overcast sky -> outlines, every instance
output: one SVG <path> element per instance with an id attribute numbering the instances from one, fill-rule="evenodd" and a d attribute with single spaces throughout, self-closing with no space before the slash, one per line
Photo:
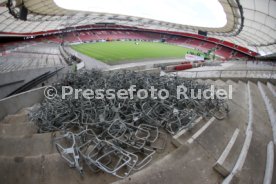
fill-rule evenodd
<path id="1" fill-rule="evenodd" d="M 226 16 L 222 7 L 218 0 L 134 0 L 69 0 L 54 0 L 59 6 L 67 9 L 88 11 L 110 13 L 125 15 L 128 15 L 165 21 L 182 24 L 189 25 L 208 27 L 223 27 L 226 23 Z"/>

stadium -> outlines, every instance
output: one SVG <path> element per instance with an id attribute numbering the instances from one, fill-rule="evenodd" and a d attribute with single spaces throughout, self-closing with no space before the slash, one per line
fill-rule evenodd
<path id="1" fill-rule="evenodd" d="M 42 183 L 57 184 L 93 183 L 100 184 L 112 183 L 117 184 L 131 183 L 138 184 L 151 183 L 170 184 L 213 184 L 217 183 L 228 184 L 276 184 L 275 155 L 276 125 L 276 0 L 169 0 L 149 1 L 103 0 L 0 0 L 0 184 L 38 184 Z"/>

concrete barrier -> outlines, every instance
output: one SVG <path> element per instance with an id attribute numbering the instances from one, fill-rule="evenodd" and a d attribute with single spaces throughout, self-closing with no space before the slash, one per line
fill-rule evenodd
<path id="1" fill-rule="evenodd" d="M 272 74 L 273 73 L 266 71 L 248 71 L 247 74 L 247 78 L 254 78 L 258 79 L 259 78 L 266 79 L 270 79 Z"/>
<path id="2" fill-rule="evenodd" d="M 265 103 L 266 108 L 270 119 L 271 127 L 272 125 L 273 138 L 275 145 L 276 143 L 276 113 L 274 108 L 272 104 L 263 87 L 261 83 L 259 81 L 258 83 L 258 87 L 260 91 L 262 97 Z"/>
<path id="3" fill-rule="evenodd" d="M 14 114 L 16 113 L 23 108 L 32 106 L 33 105 L 40 102 L 44 99 L 44 91 L 46 87 L 43 87 L 35 89 L 22 93 L 6 98 L 0 100 L 0 120 L 2 120 L 5 116 Z"/>
<path id="4" fill-rule="evenodd" d="M 249 105 L 248 112 L 248 123 L 246 133 L 246 137 L 241 151 L 238 159 L 233 169 L 229 175 L 223 180 L 222 184 L 228 184 L 232 183 L 233 180 L 242 169 L 243 166 L 247 156 L 252 139 L 252 135 L 253 133 L 252 129 L 253 119 L 253 106 L 251 93 L 251 89 L 248 82 L 247 86 L 248 88 L 248 107 Z"/>
<path id="5" fill-rule="evenodd" d="M 197 73 L 195 72 L 187 72 L 183 71 L 185 72 L 179 72 L 175 73 L 178 77 L 189 78 L 187 79 L 193 78 L 191 79 L 196 78 L 197 78 Z"/>
<path id="6" fill-rule="evenodd" d="M 219 71 L 206 71 L 202 72 L 198 72 L 197 77 L 200 78 L 220 78 L 220 76 L 221 72 Z"/>
<path id="7" fill-rule="evenodd" d="M 162 68 L 150 68 L 152 69 L 138 70 L 135 72 L 139 72 L 152 74 L 156 74 L 160 75 L 161 69 Z"/>
<path id="8" fill-rule="evenodd" d="M 272 183 L 274 166 L 274 145 L 272 141 L 267 145 L 267 154 L 266 167 L 264 179 L 263 184 L 270 184 Z"/>
<path id="9" fill-rule="evenodd" d="M 158 63 L 153 65 L 154 68 L 160 67 L 163 68 L 168 66 L 177 65 L 181 64 L 183 61 L 182 62 L 180 61 L 176 62 L 172 62 L 162 63 Z"/>
<path id="10" fill-rule="evenodd" d="M 239 134 L 240 129 L 236 129 L 227 145 L 223 152 L 217 161 L 214 165 L 213 168 L 219 173 L 223 176 L 225 176 L 229 175 L 229 172 L 223 165 L 230 152 L 233 147 L 233 145 L 234 145 Z"/>
<path id="11" fill-rule="evenodd" d="M 276 83 L 275 78 L 276 80 L 276 72 L 270 71 L 241 71 L 219 70 L 193 71 L 187 70 L 189 71 L 185 71 L 175 72 L 178 73 L 185 73 L 186 78 L 190 78 L 205 79 L 207 78 L 212 79 L 223 79 L 240 80 L 251 81 L 258 82 L 256 81 L 270 82 L 274 84 Z M 175 71 L 174 70 L 173 66 L 168 66 L 164 69 L 169 72 Z M 178 75 L 181 76 L 181 75 L 182 74 Z"/>
<path id="12" fill-rule="evenodd" d="M 275 88 L 272 84 L 268 82 L 267 85 L 270 90 L 272 93 L 275 98 L 276 96 L 276 92 Z"/>
<path id="13" fill-rule="evenodd" d="M 140 65 L 138 66 L 133 66 L 123 67 L 113 68 L 105 70 L 106 71 L 122 71 L 126 70 L 133 71 L 146 70 L 150 68 L 147 68 L 147 65 Z"/>
<path id="14" fill-rule="evenodd" d="M 222 71 L 221 76 L 221 78 L 246 78 L 246 76 L 247 72 L 245 71 Z"/>

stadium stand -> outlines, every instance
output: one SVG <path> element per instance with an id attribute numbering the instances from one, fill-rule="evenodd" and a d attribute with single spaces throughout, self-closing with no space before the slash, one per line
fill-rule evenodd
<path id="1" fill-rule="evenodd" d="M 21 0 L 12 1 L 0 0 L 0 184 L 56 183 L 60 184 L 91 183 L 104 184 L 155 183 L 166 184 L 170 183 L 209 184 L 221 183 L 226 184 L 276 184 L 275 154 L 276 132 L 276 64 L 275 60 L 276 40 L 276 0 L 219 0 L 226 15 L 227 22 L 225 26 L 218 28 L 183 25 L 137 17 L 107 13 L 87 12 L 63 9 L 56 4 L 54 0 Z M 178 77 L 188 82 L 206 85 L 215 85 L 217 89 L 233 90 L 232 99 L 226 100 L 230 110 L 222 119 L 215 117 L 215 112 L 210 116 L 200 115 L 188 126 L 172 134 L 163 132 L 164 126 L 158 134 L 166 134 L 163 153 L 159 147 L 153 147 L 152 142 L 146 142 L 143 149 L 134 149 L 133 153 L 139 153 L 138 157 L 145 157 L 145 167 L 131 170 L 130 174 L 124 171 L 121 178 L 111 175 L 110 168 L 105 168 L 100 172 L 92 172 L 100 168 L 100 164 L 84 165 L 84 174 L 68 167 L 68 159 L 61 158 L 73 149 L 58 150 L 53 143 L 55 139 L 63 134 L 68 124 L 73 126 L 72 131 L 81 124 L 85 124 L 85 128 L 95 126 L 95 131 L 103 132 L 99 137 L 108 135 L 111 122 L 104 118 L 112 117 L 121 118 L 127 114 L 117 112 L 130 105 L 118 100 L 108 107 L 104 107 L 99 118 L 90 119 L 85 117 L 86 111 L 81 110 L 78 118 L 75 109 L 84 105 L 93 104 L 88 114 L 92 114 L 103 104 L 86 101 L 71 99 L 67 101 L 77 106 L 69 108 L 61 106 L 61 101 L 56 100 L 54 105 L 47 109 L 43 109 L 42 117 L 54 111 L 56 105 L 66 113 L 66 117 L 53 115 L 51 122 L 59 118 L 73 117 L 72 121 L 53 125 L 56 129 L 52 132 L 44 132 L 39 129 L 40 122 L 30 119 L 30 115 L 42 106 L 49 103 L 51 99 L 46 100 L 45 93 L 48 86 L 62 84 L 71 85 L 69 78 L 76 80 L 78 74 L 97 70 L 101 70 L 104 76 L 117 72 L 118 76 L 112 75 L 110 79 L 123 76 L 128 71 L 134 71 L 144 76 L 155 74 L 153 79 L 169 77 L 167 88 Z M 165 58 L 124 61 L 112 65 L 74 50 L 72 46 L 84 43 L 104 42 L 109 44 L 114 41 L 133 41 L 132 45 L 138 47 L 140 41 L 147 43 L 163 43 L 202 52 L 210 57 L 206 60 L 189 61 L 184 58 Z M 170 108 L 174 111 L 170 116 L 181 113 L 177 105 L 168 107 L 165 100 L 161 103 L 165 108 L 160 110 L 164 115 Z M 77 168 L 77 164 L 87 161 L 84 156 L 75 156 L 70 167 Z M 28 11 L 27 21 L 22 21 L 18 12 L 23 5 Z M 120 152 L 129 146 L 116 140 L 113 145 Z M 203 106 L 195 101 L 190 101 L 186 104 L 189 110 Z M 130 123 L 134 130 L 138 130 L 136 113 Z M 152 129 L 147 128 L 145 137 L 140 137 L 139 140 L 149 140 Z M 90 81 L 96 78 L 99 83 L 104 83 L 106 79 L 93 77 L 84 79 Z M 149 117 L 149 112 L 156 110 L 154 104 L 143 113 Z M 162 126 L 166 123 L 161 116 L 150 120 L 161 122 Z M 92 154 L 96 149 L 91 143 L 86 150 Z M 113 159 L 110 157 L 101 164 L 110 166 Z M 147 148 L 152 148 L 156 155 L 146 155 Z M 208 32 L 208 37 L 197 34 L 199 30 Z M 76 135 L 76 142 L 86 141 L 90 134 L 83 140 Z M 82 147 L 77 147 L 72 153 L 79 154 Z M 115 130 L 126 130 L 124 126 L 118 125 Z M 116 167 L 126 160 L 121 156 Z M 130 83 L 126 78 L 120 78 L 125 84 Z M 96 155 L 110 151 L 102 149 Z M 145 80 L 140 83 L 148 85 L 150 80 Z M 79 78 L 80 85 L 85 85 L 84 80 Z M 107 140 L 113 140 L 111 132 Z M 182 100 L 174 100 L 176 105 Z M 126 167 L 135 165 L 129 162 Z"/>
<path id="2" fill-rule="evenodd" d="M 125 30 L 117 31 L 113 29 L 107 31 L 82 31 L 75 33 L 74 32 L 63 35 L 62 34 L 53 36 L 44 36 L 43 39 L 41 38 L 26 42 L 20 42 L 21 46 L 19 47 L 25 47 L 23 46 L 44 42 L 63 43 L 61 42 L 71 43 L 90 42 L 104 40 L 126 40 L 124 39 L 131 40 L 145 40 L 152 41 L 156 40 L 161 41 L 165 36 L 169 36 L 165 33 L 161 34 L 160 33 L 135 31 L 123 31 Z M 213 43 L 206 40 L 202 40 L 194 39 L 190 37 L 174 36 L 174 38 L 165 39 L 168 43 L 177 44 L 199 49 L 205 52 L 215 47 Z M 234 48 L 241 57 L 251 56 L 250 51 L 241 47 L 231 47 L 231 49 L 227 49 L 230 45 L 223 45 L 223 43 L 218 44 L 218 40 L 216 43 L 223 49 L 219 49 L 216 53 L 217 55 L 227 59 L 231 56 L 231 52 Z M 8 44 L 2 44 L 2 56 L 5 52 L 16 48 L 13 42 Z"/>

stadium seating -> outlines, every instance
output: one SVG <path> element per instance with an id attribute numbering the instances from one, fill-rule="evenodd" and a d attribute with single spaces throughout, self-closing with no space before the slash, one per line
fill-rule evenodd
<path id="1" fill-rule="evenodd" d="M 71 43 L 76 42 L 80 42 L 80 41 L 77 36 L 73 33 L 69 33 L 64 36 L 64 41 L 67 42 Z"/>
<path id="2" fill-rule="evenodd" d="M 0 55 L 4 55 L 11 50 L 16 48 L 39 43 L 51 42 L 52 43 L 60 43 L 64 42 L 69 43 L 90 42 L 102 40 L 143 40 L 152 41 L 157 40 L 162 41 L 162 40 L 172 44 L 176 44 L 186 46 L 190 48 L 195 48 L 205 52 L 213 48 L 220 44 L 220 48 L 215 53 L 223 58 L 228 59 L 232 54 L 232 50 L 236 50 L 237 54 L 234 56 L 244 58 L 249 56 L 247 55 L 257 54 L 247 49 L 228 42 L 218 40 L 214 38 L 208 38 L 200 36 L 195 36 L 191 34 L 185 34 L 185 36 L 172 36 L 167 34 L 155 32 L 142 31 L 122 30 L 124 29 L 118 30 L 115 29 L 111 30 L 105 29 L 107 30 L 87 30 L 76 32 L 69 32 L 64 35 L 51 35 L 28 40 L 24 41 L 17 42 L 13 42 L 0 45 Z M 192 37 L 186 37 L 190 35 Z"/>
<path id="3" fill-rule="evenodd" d="M 63 40 L 59 37 L 54 35 L 50 36 L 47 36 L 47 40 L 55 43 L 61 43 L 62 41 Z"/>
<path id="4" fill-rule="evenodd" d="M 58 49 L 58 45 L 54 44 L 38 44 L 40 45 L 29 46 L 18 49 L 16 51 L 12 51 L 1 57 L 0 58 L 1 67 L 0 68 L 0 73 L 5 73 L 13 71 L 18 71 L 22 70 L 39 68 L 52 67 L 58 67 L 63 66 L 66 64 L 61 57 Z"/>
<path id="5" fill-rule="evenodd" d="M 182 44 L 186 43 L 189 39 L 190 38 L 185 38 L 184 36 L 183 38 L 177 37 L 173 37 L 175 38 L 171 38 L 167 39 L 167 42 L 175 44 Z"/>
<path id="6" fill-rule="evenodd" d="M 209 50 L 214 48 L 215 46 L 216 48 L 216 44 L 208 42 L 204 42 L 203 44 L 198 47 L 199 49 L 205 52 L 209 51 Z"/>
<path id="7" fill-rule="evenodd" d="M 156 40 L 160 40 L 164 39 L 165 41 L 169 43 L 182 45 L 193 48 L 196 48 L 205 52 L 215 47 L 216 47 L 217 43 L 213 43 L 214 39 L 207 39 L 201 40 L 187 37 L 183 37 L 177 36 L 172 37 L 165 34 L 156 33 L 144 32 L 117 30 L 103 30 L 105 31 L 98 30 L 93 31 L 85 31 L 79 32 L 78 36 L 74 33 L 67 33 L 64 39 L 65 42 L 73 43 L 74 42 L 88 42 L 102 40 L 125 40 L 123 39 L 132 40 L 147 40 L 151 41 Z M 227 47 L 233 47 L 235 45 L 225 41 L 226 45 L 225 49 L 221 49 L 216 52 L 219 56 L 228 59 L 231 55 L 231 49 L 227 49 Z M 235 57 L 246 57 L 246 55 L 239 52 L 239 54 Z M 225 43 L 223 41 L 220 45 L 224 48 L 223 44 Z M 248 50 L 242 50 L 246 53 L 248 53 Z M 49 40 L 53 41 L 52 38 Z M 55 42 L 59 40 L 54 40 Z"/>
<path id="8" fill-rule="evenodd" d="M 223 57 L 227 59 L 231 57 L 230 56 L 232 55 L 232 50 L 226 47 L 224 47 L 220 46 L 215 52 L 215 54 Z"/>

